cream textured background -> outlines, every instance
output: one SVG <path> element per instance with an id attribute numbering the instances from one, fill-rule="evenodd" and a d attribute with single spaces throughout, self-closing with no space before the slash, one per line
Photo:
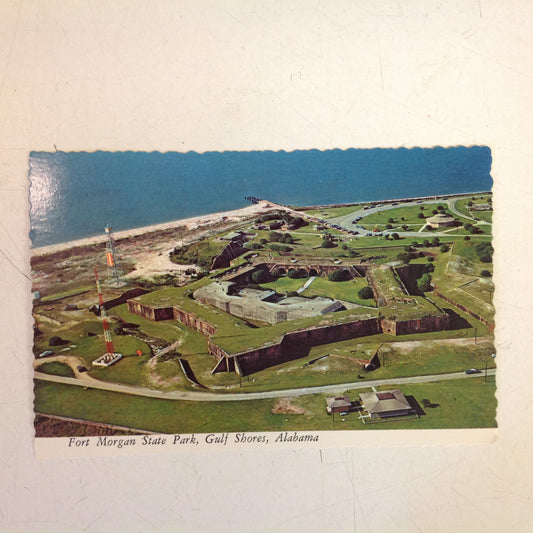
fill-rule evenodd
<path id="1" fill-rule="evenodd" d="M 533 5 L 529 0 L 311 1 L 74 1 L 0 1 L 0 253 L 0 354 L 2 358 L 0 397 L 0 530 L 8 532 L 185 531 L 429 532 L 530 531 L 532 474 L 531 447 L 531 302 L 529 224 L 533 200 L 530 187 L 533 59 Z M 39 461 L 33 458 L 31 343 L 28 252 L 27 162 L 29 150 L 176 150 L 181 151 L 486 144 L 492 148 L 497 231 L 497 332 L 499 375 L 499 430 L 496 444 L 397 447 L 398 435 L 388 432 L 390 446 L 296 451 L 254 451 Z"/>

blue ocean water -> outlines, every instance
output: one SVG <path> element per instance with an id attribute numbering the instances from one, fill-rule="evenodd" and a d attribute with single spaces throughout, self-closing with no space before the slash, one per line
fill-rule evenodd
<path id="1" fill-rule="evenodd" d="M 104 226 L 110 223 L 116 231 L 243 207 L 250 204 L 244 196 L 255 196 L 283 204 L 304 205 L 352 202 L 490 190 L 492 186 L 490 148 L 481 146 L 475 147 L 324 150 L 225 152 L 188 153 L 130 152 L 31 152 L 29 163 L 32 241 L 34 247 L 58 243 L 103 233 Z"/>

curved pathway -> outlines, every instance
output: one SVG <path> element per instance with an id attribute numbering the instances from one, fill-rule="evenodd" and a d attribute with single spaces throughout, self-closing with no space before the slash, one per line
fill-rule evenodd
<path id="1" fill-rule="evenodd" d="M 97 380 L 83 381 L 73 378 L 46 374 L 35 372 L 34 377 L 40 380 L 115 392 L 147 397 L 171 400 L 204 401 L 238 401 L 300 396 L 319 393 L 325 393 L 338 394 L 350 389 L 360 389 L 388 385 L 398 385 L 416 383 L 426 383 L 439 381 L 470 378 L 484 376 L 484 371 L 478 374 L 468 375 L 463 372 L 417 376 L 376 380 L 369 380 L 347 383 L 273 391 L 242 393 L 221 393 L 186 391 L 179 391 L 165 392 L 149 388 L 102 382 Z M 489 369 L 487 375 L 495 375 L 496 369 Z"/>
<path id="2" fill-rule="evenodd" d="M 347 231 L 358 230 L 362 236 L 373 236 L 373 232 L 357 224 L 351 224 L 355 216 L 361 216 L 365 217 L 375 213 L 407 206 L 418 205 L 433 204 L 437 202 L 446 203 L 451 212 L 457 216 L 471 220 L 476 223 L 484 221 L 477 221 L 472 217 L 457 210 L 455 203 L 460 198 L 452 198 L 450 199 L 428 199 L 420 200 L 415 203 L 411 202 L 405 202 L 399 201 L 396 206 L 389 203 L 381 205 L 375 205 L 366 210 L 358 210 L 354 206 L 354 212 L 344 215 L 326 220 L 329 225 L 336 224 L 342 227 Z M 418 231 L 402 231 L 401 228 L 395 228 L 388 230 L 384 229 L 379 233 L 386 234 L 396 233 L 402 237 L 419 237 L 426 226 L 425 222 Z M 433 231 L 427 235 L 436 236 L 446 236 L 446 230 L 442 231 Z"/>

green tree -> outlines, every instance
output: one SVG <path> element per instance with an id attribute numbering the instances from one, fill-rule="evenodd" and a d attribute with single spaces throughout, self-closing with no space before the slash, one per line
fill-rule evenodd
<path id="1" fill-rule="evenodd" d="M 405 264 L 408 264 L 411 258 L 410 254 L 407 252 L 402 252 L 397 255 L 397 259 Z"/>
<path id="2" fill-rule="evenodd" d="M 447 252 L 450 249 L 448 245 L 446 244 L 442 244 L 440 247 L 440 251 L 443 253 Z"/>
<path id="3" fill-rule="evenodd" d="M 438 237 L 434 237 L 431 242 L 432 246 L 438 246 L 440 243 L 440 239 Z"/>
<path id="4" fill-rule="evenodd" d="M 373 293 L 372 289 L 368 286 L 366 286 L 359 289 L 358 293 L 358 297 L 361 299 L 369 299 L 373 298 Z"/>

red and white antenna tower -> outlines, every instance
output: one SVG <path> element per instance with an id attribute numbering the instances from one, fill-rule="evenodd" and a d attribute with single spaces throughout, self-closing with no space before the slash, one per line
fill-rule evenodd
<path id="1" fill-rule="evenodd" d="M 112 340 L 106 313 L 102 294 L 99 281 L 97 267 L 95 267 L 95 277 L 99 300 L 99 307 L 103 323 L 104 337 L 106 348 L 106 354 L 114 354 L 115 352 Z"/>
<path id="2" fill-rule="evenodd" d="M 105 226 L 105 231 L 108 237 L 106 244 L 106 258 L 108 267 L 112 269 L 112 274 L 113 284 L 116 286 L 120 286 L 125 283 L 121 280 L 122 269 L 118 263 L 116 253 L 116 249 L 114 240 L 112 234 L 112 228 L 109 224 Z"/>

